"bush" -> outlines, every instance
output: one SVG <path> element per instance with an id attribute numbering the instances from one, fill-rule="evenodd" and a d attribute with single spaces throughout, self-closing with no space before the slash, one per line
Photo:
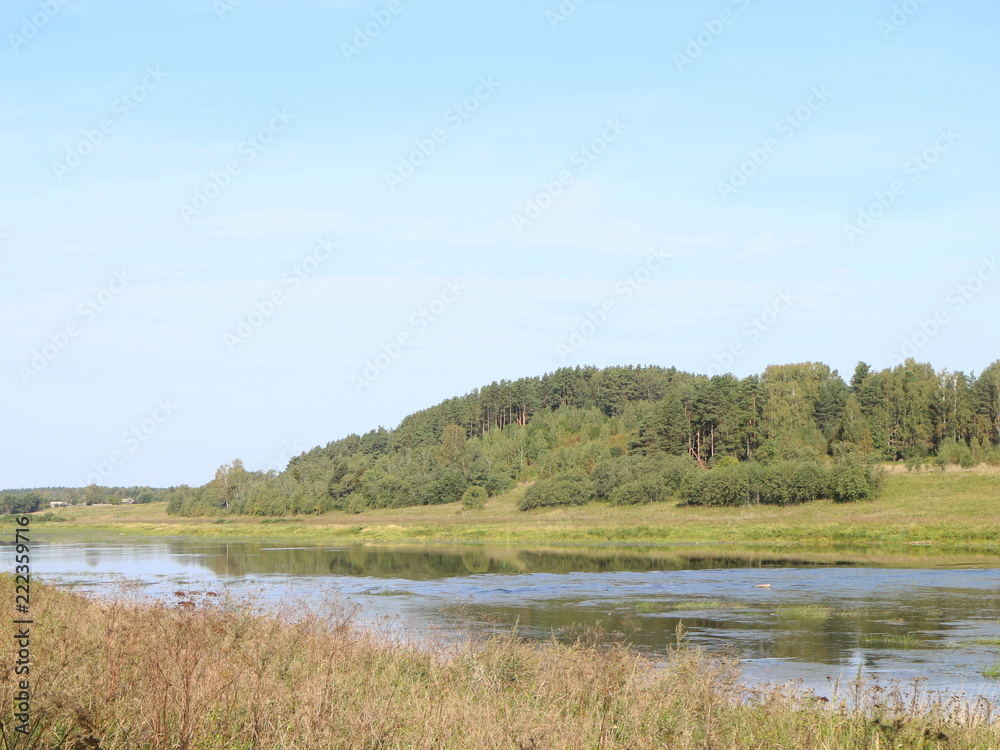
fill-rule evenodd
<path id="1" fill-rule="evenodd" d="M 464 507 L 471 509 L 479 509 L 484 508 L 488 498 L 488 494 L 486 489 L 480 486 L 471 486 L 466 490 L 462 496 L 462 503 Z"/>
<path id="2" fill-rule="evenodd" d="M 487 475 L 484 487 L 489 497 L 493 497 L 504 493 L 512 487 L 513 482 L 510 476 L 503 474 L 494 472 Z"/>
<path id="3" fill-rule="evenodd" d="M 795 469 L 794 476 L 798 502 L 806 502 L 813 501 L 828 494 L 828 474 L 824 467 L 814 464 L 801 464 Z"/>
<path id="4" fill-rule="evenodd" d="M 876 499 L 881 489 L 883 478 L 881 471 L 864 464 L 853 462 L 847 462 L 836 465 L 832 470 L 830 480 L 830 491 L 832 499 L 838 502 L 847 502 Z"/>
<path id="5" fill-rule="evenodd" d="M 669 500 L 673 494 L 667 487 L 663 477 L 658 474 L 648 474 L 638 479 L 621 485 L 615 488 L 609 496 L 610 504 L 615 506 L 661 502 Z"/>
<path id="6" fill-rule="evenodd" d="M 693 473 L 685 477 L 680 489 L 680 495 L 688 504 L 707 505 L 740 505 L 752 502 L 755 496 L 754 489 L 759 493 L 759 487 L 753 489 L 748 482 L 751 473 L 743 464 L 732 466 L 722 466 L 715 469 Z"/>
<path id="7" fill-rule="evenodd" d="M 463 496 L 466 486 L 466 480 L 459 469 L 449 468 L 441 471 L 434 477 L 429 486 L 429 494 L 426 501 L 430 504 L 442 504 L 459 502 Z"/>
<path id="8" fill-rule="evenodd" d="M 540 480 L 526 489 L 524 494 L 518 504 L 519 510 L 528 510 L 541 507 L 554 507 L 580 505 L 587 504 L 592 498 L 593 492 L 591 483 L 584 474 L 561 474 L 551 478 Z"/>
<path id="9" fill-rule="evenodd" d="M 628 456 L 602 461 L 595 468 L 591 477 L 596 497 L 600 499 L 611 499 L 615 491 L 644 478 L 655 476 L 662 487 L 663 500 L 678 491 L 686 475 L 697 470 L 696 465 L 691 458 L 669 455 L 646 456 Z M 622 502 L 623 494 L 619 493 L 619 501 L 612 500 L 612 504 L 632 504 L 636 502 L 652 502 L 657 500 L 635 500 L 631 502 Z M 637 491 L 635 487 L 631 492 Z"/>
<path id="10" fill-rule="evenodd" d="M 838 471 L 830 475 L 822 465 L 810 462 L 781 461 L 767 465 L 751 462 L 735 464 L 721 464 L 711 470 L 684 474 L 679 494 L 688 504 L 707 505 L 740 505 L 758 503 L 783 505 L 812 501 L 822 497 L 832 497 L 840 501 L 871 498 L 878 494 L 881 477 L 865 464 L 856 462 L 843 463 Z"/>

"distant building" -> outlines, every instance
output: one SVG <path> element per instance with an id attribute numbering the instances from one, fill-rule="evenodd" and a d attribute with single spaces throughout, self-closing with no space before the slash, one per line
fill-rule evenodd
<path id="1" fill-rule="evenodd" d="M 122 499 L 121 504 L 132 504 L 136 503 L 134 499 L 130 497 L 127 497 Z"/>
<path id="2" fill-rule="evenodd" d="M 69 506 L 69 502 L 59 501 L 50 501 L 49 507 L 53 508 L 58 507 L 65 507 Z"/>

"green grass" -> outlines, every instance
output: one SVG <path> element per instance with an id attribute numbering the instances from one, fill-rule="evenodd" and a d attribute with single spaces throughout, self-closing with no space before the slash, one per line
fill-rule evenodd
<path id="1" fill-rule="evenodd" d="M 366 592 L 371 595 L 382 596 L 408 596 L 412 594 L 410 591 L 402 589 L 383 588 L 382 589 Z"/>
<path id="2" fill-rule="evenodd" d="M 978 637 L 972 639 L 957 641 L 950 641 L 944 644 L 941 648 L 952 649 L 964 649 L 973 646 L 981 646 L 1000 647 L 1000 637 Z"/>
<path id="3" fill-rule="evenodd" d="M 745 605 L 741 602 L 729 602 L 718 600 L 689 600 L 679 602 L 673 605 L 672 609 L 684 611 L 691 610 L 707 610 L 736 609 L 743 608 Z"/>
<path id="4" fill-rule="evenodd" d="M 994 663 L 983 670 L 982 674 L 984 678 L 989 679 L 1000 679 L 1000 663 Z"/>
<path id="5" fill-rule="evenodd" d="M 916 635 L 912 634 L 895 634 L 877 633 L 864 635 L 862 641 L 864 645 L 873 647 L 895 649 L 905 649 L 920 648 L 924 645 Z"/>
<path id="6" fill-rule="evenodd" d="M 784 618 L 806 620 L 825 620 L 833 614 L 833 609 L 812 604 L 796 605 L 779 606 L 776 611 L 777 616 Z"/>
<path id="7" fill-rule="evenodd" d="M 60 509 L 67 522 L 44 526 L 47 538 L 85 534 L 108 534 L 168 536 L 184 535 L 223 539 L 278 539 L 328 542 L 340 539 L 377 543 L 397 543 L 409 541 L 460 542 L 579 542 L 717 543 L 766 547 L 778 553 L 803 546 L 816 553 L 815 562 L 844 561 L 838 550 L 853 547 L 850 562 L 865 562 L 865 554 L 878 564 L 892 564 L 887 555 L 900 561 L 957 555 L 978 560 L 998 560 L 1000 545 L 1000 470 L 979 468 L 952 472 L 891 472 L 882 498 L 871 502 L 839 504 L 824 500 L 790 507 L 756 506 L 729 508 L 682 506 L 672 503 L 612 507 L 603 503 L 525 512 L 515 509 L 524 487 L 488 501 L 486 507 L 473 513 L 462 512 L 460 504 L 369 510 L 359 514 L 333 512 L 317 516 L 271 519 L 232 516 L 221 526 L 211 518 L 181 518 L 166 515 L 166 503 L 95 508 L 79 507 Z"/>
<path id="8" fill-rule="evenodd" d="M 879 618 L 885 619 L 893 617 L 897 614 L 894 610 L 886 609 L 861 608 L 857 609 L 842 611 L 837 615 L 845 619 L 872 620 Z"/>

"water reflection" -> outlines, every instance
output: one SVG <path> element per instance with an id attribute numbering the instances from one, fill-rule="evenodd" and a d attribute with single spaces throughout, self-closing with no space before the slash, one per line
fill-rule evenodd
<path id="1" fill-rule="evenodd" d="M 751 678 L 782 680 L 798 678 L 821 690 L 832 680 L 851 680 L 859 669 L 884 677 L 925 677 L 931 687 L 961 688 L 994 696 L 998 684 L 982 679 L 982 670 L 1000 658 L 1000 569 L 994 567 L 862 567 L 850 552 L 830 552 L 785 556 L 774 552 L 698 547 L 455 545 L 411 546 L 327 546 L 180 539 L 165 541 L 80 542 L 36 546 L 32 559 L 35 575 L 99 588 L 121 577 L 142 578 L 151 594 L 167 595 L 181 583 L 231 588 L 235 592 L 263 588 L 266 596 L 310 595 L 329 588 L 359 603 L 369 616 L 397 616 L 416 630 L 481 633 L 514 627 L 530 637 L 571 639 L 583 625 L 598 624 L 654 656 L 666 653 L 681 622 L 694 642 L 712 648 L 736 649 L 743 657 Z"/>
<path id="2" fill-rule="evenodd" d="M 501 574 L 595 572 L 635 572 L 745 568 L 829 566 L 856 566 L 860 563 L 847 552 L 838 558 L 835 552 L 813 557 L 764 551 L 742 551 L 716 547 L 678 545 L 670 547 L 609 546 L 596 547 L 564 546 L 458 545 L 346 545 L 340 546 L 306 545 L 290 546 L 258 542 L 222 542 L 183 539 L 153 542 L 145 541 L 98 544 L 90 542 L 66 543 L 52 546 L 45 555 L 61 570 L 83 556 L 88 566 L 96 569 L 113 568 L 125 557 L 135 558 L 137 548 L 142 561 L 156 559 L 158 564 L 188 559 L 222 577 L 261 574 L 357 576 L 421 580 L 475 574 Z"/>

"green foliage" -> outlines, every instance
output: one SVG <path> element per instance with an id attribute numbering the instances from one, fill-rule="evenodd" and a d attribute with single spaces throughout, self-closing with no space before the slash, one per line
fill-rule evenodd
<path id="1" fill-rule="evenodd" d="M 591 477 L 596 498 L 618 504 L 658 502 L 679 494 L 697 503 L 798 503 L 821 497 L 852 499 L 874 496 L 876 481 L 865 468 L 828 470 L 829 462 L 857 467 L 884 461 L 906 461 L 911 468 L 931 462 L 969 467 L 984 461 L 1000 464 L 1000 360 L 976 377 L 909 360 L 893 368 L 877 371 L 860 362 L 848 383 L 826 365 L 811 362 L 768 367 L 760 377 L 704 376 L 661 367 L 562 368 L 542 376 L 497 382 L 407 416 L 393 431 L 382 427 L 319 446 L 291 459 L 281 474 L 246 470 L 238 461 L 222 466 L 208 485 L 129 494 L 168 500 L 170 514 L 275 516 L 459 502 L 469 487 L 482 487 L 491 498 L 530 478 Z M 90 487 L 68 491 L 72 502 L 117 502 L 123 495 L 118 488 Z M 837 491 L 829 484 L 836 473 Z M 42 500 L 63 499 L 44 494 Z"/>
<path id="2" fill-rule="evenodd" d="M 593 493 L 591 482 L 583 474 L 562 474 L 555 477 L 540 480 L 527 488 L 518 505 L 519 510 L 528 510 L 536 508 L 581 505 L 585 504 L 592 499 Z"/>
<path id="3" fill-rule="evenodd" d="M 466 490 L 462 496 L 462 503 L 465 508 L 474 509 L 480 509 L 485 507 L 488 497 L 486 489 L 480 486 L 471 486 Z"/>
<path id="4" fill-rule="evenodd" d="M 41 507 L 42 497 L 36 492 L 22 494 L 10 493 L 6 493 L 0 497 L 0 512 L 7 514 L 15 514 L 28 513 L 36 511 Z"/>
<path id="5" fill-rule="evenodd" d="M 632 505 L 666 501 L 672 498 L 674 493 L 666 484 L 658 473 L 651 473 L 618 486 L 609 494 L 610 505 Z"/>
<path id="6" fill-rule="evenodd" d="M 426 504 L 440 504 L 460 502 L 466 488 L 466 483 L 462 473 L 458 470 L 453 468 L 440 471 L 431 482 L 426 497 Z"/>
<path id="7" fill-rule="evenodd" d="M 497 472 L 493 472 L 486 476 L 483 486 L 489 497 L 500 495 L 510 489 L 513 484 L 511 476 Z"/>
<path id="8" fill-rule="evenodd" d="M 687 503 L 699 505 L 741 505 L 758 503 L 785 505 L 807 502 L 826 497 L 842 502 L 875 498 L 881 488 L 882 474 L 869 465 L 854 461 L 849 461 L 836 465 L 830 470 L 819 464 L 787 461 L 768 464 L 745 462 L 739 464 L 720 466 L 714 469 L 688 475 L 681 486 L 680 495 Z"/>
<path id="9" fill-rule="evenodd" d="M 850 461 L 835 465 L 832 470 L 829 482 L 831 498 L 838 502 L 849 502 L 875 499 L 881 490 L 884 478 L 880 470 L 872 466 Z"/>

